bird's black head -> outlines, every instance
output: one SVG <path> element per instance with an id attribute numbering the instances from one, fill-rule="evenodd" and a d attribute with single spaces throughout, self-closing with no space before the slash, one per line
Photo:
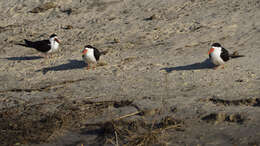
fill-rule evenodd
<path id="1" fill-rule="evenodd" d="M 55 34 L 53 34 L 49 37 L 52 38 L 58 36 Z"/>
<path id="2" fill-rule="evenodd" d="M 85 48 L 94 48 L 94 47 L 90 45 L 86 45 Z"/>
<path id="3" fill-rule="evenodd" d="M 220 47 L 222 46 L 218 43 L 214 43 L 213 42 L 212 47 Z"/>

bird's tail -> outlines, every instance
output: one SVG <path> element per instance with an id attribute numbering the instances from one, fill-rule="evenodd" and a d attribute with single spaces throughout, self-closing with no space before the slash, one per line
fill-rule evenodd
<path id="1" fill-rule="evenodd" d="M 32 41 L 31 41 L 24 39 L 25 45 L 29 46 L 33 46 L 33 45 Z"/>
<path id="2" fill-rule="evenodd" d="M 236 51 L 234 52 L 233 53 L 229 55 L 229 57 L 234 58 L 244 57 L 246 55 L 241 55 Z"/>
<path id="3" fill-rule="evenodd" d="M 33 45 L 33 43 L 32 42 L 25 39 L 24 40 L 25 43 L 24 44 L 20 43 L 16 44 L 17 45 L 28 47 L 32 47 Z"/>
<path id="4" fill-rule="evenodd" d="M 101 51 L 100 53 L 101 55 L 105 55 L 109 52 L 107 51 Z"/>

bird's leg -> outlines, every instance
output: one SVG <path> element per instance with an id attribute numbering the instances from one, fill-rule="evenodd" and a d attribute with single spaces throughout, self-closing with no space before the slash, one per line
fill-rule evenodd
<path id="1" fill-rule="evenodd" d="M 44 57 L 45 59 L 49 59 L 49 54 L 45 53 L 44 52 Z"/>
<path id="2" fill-rule="evenodd" d="M 44 64 L 48 63 L 48 58 L 47 54 L 43 53 L 44 54 L 40 56 L 44 57 Z"/>
<path id="3" fill-rule="evenodd" d="M 95 69 L 95 65 L 93 65 L 92 68 L 93 71 Z"/>
<path id="4" fill-rule="evenodd" d="M 41 57 L 46 58 L 46 54 L 44 53 L 40 53 L 36 54 L 39 55 Z"/>
<path id="5" fill-rule="evenodd" d="M 90 66 L 90 64 L 87 64 L 86 70 L 89 70 Z"/>

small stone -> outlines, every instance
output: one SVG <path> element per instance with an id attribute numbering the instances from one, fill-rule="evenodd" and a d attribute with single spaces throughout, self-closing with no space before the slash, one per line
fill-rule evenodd
<path id="1" fill-rule="evenodd" d="M 153 20 L 158 18 L 158 16 L 154 14 L 153 15 L 149 17 L 144 19 L 144 20 L 149 21 Z"/>
<path id="2" fill-rule="evenodd" d="M 119 39 L 115 38 L 114 39 L 114 43 L 120 43 Z"/>
<path id="3" fill-rule="evenodd" d="M 67 14 L 68 15 L 70 15 L 72 13 L 72 9 L 70 8 L 63 10 L 60 11 Z"/>
<path id="4" fill-rule="evenodd" d="M 70 29 L 73 29 L 73 26 L 69 25 L 66 26 L 62 29 L 68 29 L 66 30 Z"/>
<path id="5" fill-rule="evenodd" d="M 201 28 L 201 27 L 200 23 L 196 22 L 189 27 L 190 32 L 191 30 L 192 32 L 197 30 Z"/>
<path id="6" fill-rule="evenodd" d="M 236 80 L 236 82 L 244 82 L 244 80 L 243 79 L 240 79 Z"/>

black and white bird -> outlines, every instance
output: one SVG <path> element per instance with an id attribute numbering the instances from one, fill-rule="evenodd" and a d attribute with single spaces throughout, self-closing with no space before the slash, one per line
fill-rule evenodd
<path id="1" fill-rule="evenodd" d="M 105 52 L 101 52 L 96 48 L 90 45 L 86 45 L 84 49 L 82 51 L 82 58 L 87 65 L 88 65 L 87 68 L 88 69 L 89 69 L 91 65 L 93 68 L 94 69 L 98 62 L 101 55 L 104 55 L 108 52 L 103 51 Z"/>
<path id="2" fill-rule="evenodd" d="M 33 41 L 30 41 L 25 39 L 25 44 L 18 44 L 20 45 L 31 48 L 33 48 L 40 52 L 45 53 L 45 55 L 50 53 L 57 52 L 60 44 L 60 42 L 56 34 L 52 34 L 49 38 L 48 40 Z"/>
<path id="3" fill-rule="evenodd" d="M 217 66 L 213 69 L 216 69 L 221 66 L 222 66 L 223 69 L 224 67 L 224 63 L 228 61 L 231 57 L 232 58 L 244 57 L 244 55 L 239 55 L 237 51 L 236 50 L 233 54 L 229 54 L 228 50 L 227 50 L 224 48 L 218 43 L 213 43 L 211 47 L 211 48 L 208 53 L 209 55 L 209 57 L 211 61 L 214 65 L 215 65 Z"/>

